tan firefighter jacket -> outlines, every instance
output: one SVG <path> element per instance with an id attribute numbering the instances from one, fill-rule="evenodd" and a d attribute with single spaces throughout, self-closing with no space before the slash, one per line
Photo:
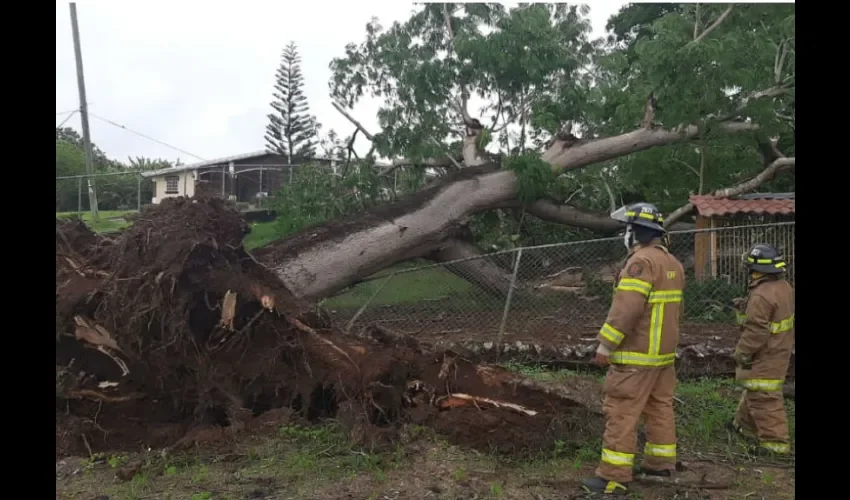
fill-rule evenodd
<path id="1" fill-rule="evenodd" d="M 657 240 L 650 244 L 636 247 L 627 260 L 615 283 L 615 290 L 608 316 L 596 339 L 611 351 L 609 361 L 614 364 L 651 367 L 674 364 L 679 338 L 679 322 L 682 306 L 682 294 L 684 286 L 684 270 L 682 264 Z"/>
<path id="2" fill-rule="evenodd" d="M 743 309 L 746 313 L 738 316 L 741 333 L 736 349 L 736 358 L 752 360 L 751 368 L 737 368 L 736 377 L 747 390 L 760 391 L 768 391 L 781 390 L 787 373 L 794 341 L 794 293 L 790 284 L 782 276 L 765 276 L 751 282 L 749 286 L 749 294 Z"/>

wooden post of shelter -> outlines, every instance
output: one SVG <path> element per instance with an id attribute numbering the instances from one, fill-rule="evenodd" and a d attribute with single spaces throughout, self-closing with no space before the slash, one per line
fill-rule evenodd
<path id="1" fill-rule="evenodd" d="M 711 244 L 710 237 L 710 233 L 706 232 L 697 232 L 695 235 L 694 274 L 697 281 L 704 281 L 706 277 L 706 271 L 709 265 L 709 255 L 710 251 L 709 246 Z M 696 218 L 695 228 L 698 230 L 708 229 L 710 225 L 710 218 L 699 215 Z"/>

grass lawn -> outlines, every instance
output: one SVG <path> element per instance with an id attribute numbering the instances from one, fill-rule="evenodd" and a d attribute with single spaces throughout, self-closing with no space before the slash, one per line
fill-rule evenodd
<path id="1" fill-rule="evenodd" d="M 249 250 L 267 245 L 269 243 L 279 238 L 276 221 L 271 221 L 269 222 L 256 222 L 250 224 L 251 231 L 243 241 L 245 248 Z"/>
<path id="2" fill-rule="evenodd" d="M 387 281 L 389 276 L 395 271 L 430 264 L 426 262 L 409 262 L 402 265 L 386 269 L 380 272 L 380 277 L 357 285 L 338 295 L 325 300 L 322 305 L 335 310 L 357 309 L 377 292 L 370 305 L 374 307 L 421 303 L 428 301 L 441 300 L 440 307 L 452 305 L 442 299 L 463 295 L 461 304 L 465 308 L 484 308 L 494 301 L 481 292 L 473 285 L 442 268 L 432 268 L 395 275 Z"/>
<path id="3" fill-rule="evenodd" d="M 323 302 L 324 305 L 333 309 L 356 310 L 377 291 L 379 291 L 371 303 L 376 306 L 419 303 L 428 300 L 434 300 L 447 296 L 476 292 L 472 298 L 464 297 L 464 307 L 471 307 L 477 305 L 469 301 L 476 297 L 482 298 L 475 287 L 468 282 L 443 269 L 435 268 L 401 274 L 394 277 L 388 282 L 383 276 L 388 276 L 395 271 L 430 264 L 424 261 L 412 261 L 383 270 L 379 273 L 381 277 L 357 285 Z M 244 245 L 249 250 L 263 246 L 279 238 L 276 221 L 251 223 L 251 233 L 244 239 Z"/>
<path id="4" fill-rule="evenodd" d="M 580 479 L 592 474 L 599 455 L 599 438 L 591 437 L 580 447 L 558 442 L 553 449 L 540 450 L 538 457 L 521 460 L 494 456 L 453 446 L 425 427 L 408 426 L 403 442 L 381 452 L 356 448 L 334 422 L 308 428 L 287 424 L 261 434 L 240 434 L 225 450 L 199 448 L 175 454 L 158 451 L 67 459 L 64 468 L 77 470 L 57 480 L 56 499 L 90 499 L 103 495 L 117 499 L 299 499 L 331 500 L 344 499 L 525 499 L 584 498 L 576 495 Z M 703 478 L 716 483 L 712 489 L 639 483 L 629 498 L 651 500 L 682 498 L 715 499 L 794 499 L 795 474 L 790 459 L 750 457 L 740 441 L 728 435 L 722 425 L 734 413 L 738 392 L 727 380 L 704 380 L 680 383 L 677 393 L 677 415 L 680 460 L 686 463 L 687 470 L 676 474 L 680 481 L 698 483 Z M 601 378 L 568 371 L 550 371 L 524 366 L 511 367 L 545 384 L 568 384 L 578 381 L 598 390 Z M 133 479 L 121 481 L 115 473 L 129 462 L 135 462 L 140 469 Z M 794 402 L 786 402 L 793 440 L 794 429 Z"/>
<path id="5" fill-rule="evenodd" d="M 123 211 L 99 211 L 99 219 L 96 223 L 92 220 L 91 213 L 87 211 L 82 213 L 82 219 L 93 231 L 100 232 L 107 232 L 116 231 L 124 228 L 130 223 L 121 218 L 125 215 L 135 213 L 135 210 L 125 210 Z M 56 212 L 56 219 L 65 219 L 76 218 L 79 213 L 75 212 Z"/>

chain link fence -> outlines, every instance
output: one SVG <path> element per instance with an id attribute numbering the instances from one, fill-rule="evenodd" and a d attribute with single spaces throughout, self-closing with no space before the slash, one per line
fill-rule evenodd
<path id="1" fill-rule="evenodd" d="M 495 342 L 529 338 L 554 341 L 575 341 L 595 336 L 607 313 L 613 293 L 613 281 L 625 262 L 626 250 L 621 237 L 521 248 L 453 262 L 391 269 L 324 301 L 323 305 L 349 332 L 373 323 L 398 332 L 436 339 L 460 335 L 465 340 Z M 670 250 L 684 265 L 686 272 L 683 321 L 690 332 L 710 336 L 734 326 L 734 312 L 728 307 L 731 299 L 745 295 L 747 277 L 741 259 L 742 254 L 754 243 L 771 243 L 784 251 L 789 267 L 789 279 L 793 282 L 794 222 L 788 222 L 674 232 L 670 233 Z"/>

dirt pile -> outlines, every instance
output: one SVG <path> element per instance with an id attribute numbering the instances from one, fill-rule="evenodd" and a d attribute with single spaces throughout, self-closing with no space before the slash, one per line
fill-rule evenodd
<path id="1" fill-rule="evenodd" d="M 176 199 L 142 210 L 131 227 L 113 238 L 93 234 L 80 223 L 56 221 L 56 296 L 57 454 L 145 446 L 169 446 L 193 426 L 204 424 L 242 428 L 267 411 L 286 407 L 308 421 L 331 416 L 345 423 L 360 440 L 368 442 L 391 437 L 402 423 L 428 424 L 459 443 L 502 452 L 539 451 L 556 440 L 581 441 L 599 430 L 600 417 L 579 403 L 553 394 L 499 368 L 472 364 L 449 352 L 437 353 L 415 346 L 342 336 L 314 306 L 299 301 L 240 245 L 249 228 L 233 206 L 217 199 Z"/>

